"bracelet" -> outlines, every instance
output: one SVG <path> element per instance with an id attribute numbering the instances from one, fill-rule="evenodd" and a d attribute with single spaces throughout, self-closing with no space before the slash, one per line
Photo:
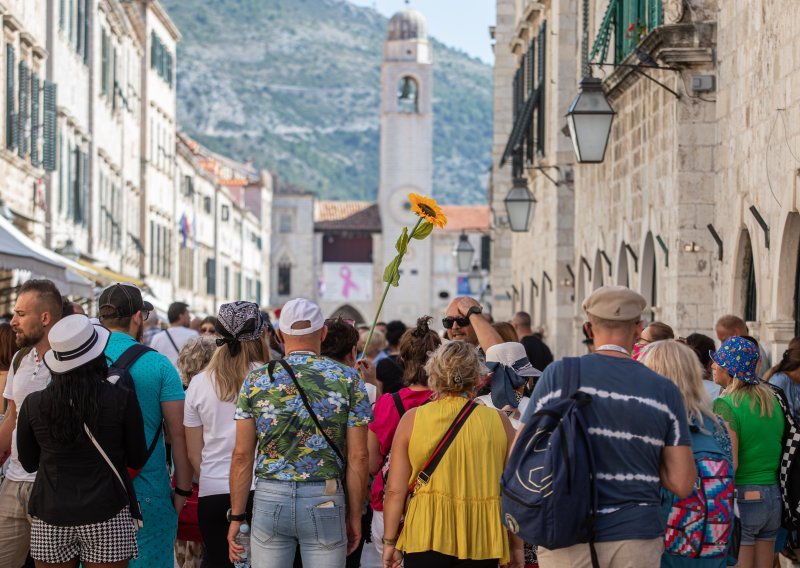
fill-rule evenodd
<path id="1" fill-rule="evenodd" d="M 396 537 L 392 539 L 382 538 L 382 543 L 383 545 L 394 546 L 396 545 L 398 538 Z"/>
<path id="2" fill-rule="evenodd" d="M 189 490 L 185 490 L 178 488 L 180 487 L 175 486 L 174 489 L 175 494 L 176 494 L 183 497 L 190 497 L 193 495 L 193 491 L 191 489 Z"/>

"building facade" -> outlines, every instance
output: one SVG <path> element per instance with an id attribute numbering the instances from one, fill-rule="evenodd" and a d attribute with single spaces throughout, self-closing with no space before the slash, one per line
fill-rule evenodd
<path id="1" fill-rule="evenodd" d="M 641 292 L 648 301 L 645 319 L 665 321 L 681 336 L 697 331 L 713 336 L 714 323 L 719 316 L 732 312 L 748 321 L 750 332 L 778 355 L 798 332 L 800 221 L 796 211 L 798 115 L 797 64 L 792 54 L 800 44 L 793 27 L 798 16 L 788 1 L 769 6 L 756 18 L 749 7 L 709 0 L 672 1 L 596 0 L 535 2 L 498 0 L 495 50 L 497 55 L 495 107 L 494 201 L 495 212 L 514 174 L 514 151 L 523 153 L 523 177 L 539 202 L 527 232 L 513 234 L 509 269 L 493 257 L 492 278 L 511 278 L 502 282 L 514 304 L 531 312 L 536 325 L 541 325 L 558 356 L 581 351 L 582 300 L 601 284 L 625 284 Z M 583 76 L 589 73 L 601 78 L 604 93 L 615 113 L 603 162 L 596 164 L 576 163 L 564 116 Z M 526 34 L 549 28 L 544 51 L 538 44 L 532 78 L 535 93 L 542 52 L 546 79 L 543 115 L 527 115 L 518 74 L 529 65 Z M 553 265 L 552 296 L 545 296 L 535 273 L 525 291 L 525 274 L 543 264 Z M 519 120 L 534 142 L 544 140 L 544 151 L 529 152 L 515 128 Z M 519 70 L 511 74 L 508 61 L 512 53 Z M 504 230 L 495 213 L 494 231 Z M 547 189 L 560 195 L 554 204 Z M 545 134 L 538 138 L 540 120 Z M 532 88 L 526 77 L 523 90 Z"/>

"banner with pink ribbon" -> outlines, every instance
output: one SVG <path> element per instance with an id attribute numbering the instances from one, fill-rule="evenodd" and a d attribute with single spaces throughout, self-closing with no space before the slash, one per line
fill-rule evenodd
<path id="1" fill-rule="evenodd" d="M 373 265 L 369 263 L 324 263 L 322 279 L 325 285 L 320 287 L 321 299 L 328 301 L 351 302 L 366 302 L 372 300 L 373 276 Z"/>

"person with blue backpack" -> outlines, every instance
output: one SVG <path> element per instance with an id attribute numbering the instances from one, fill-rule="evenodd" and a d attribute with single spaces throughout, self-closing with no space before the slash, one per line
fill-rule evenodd
<path id="1" fill-rule="evenodd" d="M 559 361 L 548 366 L 536 385 L 502 478 L 502 505 L 505 524 L 524 541 L 537 545 L 540 568 L 639 568 L 659 565 L 664 547 L 664 524 L 661 514 L 661 486 L 682 498 L 692 494 L 696 473 L 686 412 L 679 390 L 673 383 L 630 358 L 632 349 L 642 330 L 641 316 L 647 304 L 643 296 L 625 287 L 608 286 L 597 289 L 582 303 L 589 320 L 584 329 L 594 342 L 595 353 Z"/>
<path id="2" fill-rule="evenodd" d="M 734 470 L 730 437 L 723 421 L 713 413 L 711 400 L 704 387 L 703 368 L 693 349 L 677 341 L 666 340 L 652 343 L 640 361 L 649 368 L 674 382 L 682 394 L 691 431 L 692 447 L 698 477 L 692 494 L 682 500 L 662 487 L 662 512 L 666 523 L 665 550 L 661 560 L 661 568 L 723 568 L 726 564 L 728 549 L 734 529 Z"/>

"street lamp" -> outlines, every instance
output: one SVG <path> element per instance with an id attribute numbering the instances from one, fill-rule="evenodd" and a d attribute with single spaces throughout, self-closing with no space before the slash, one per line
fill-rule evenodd
<path id="1" fill-rule="evenodd" d="M 475 250 L 471 244 L 466 233 L 462 232 L 459 238 L 459 240 L 453 252 L 456 257 L 458 270 L 460 272 L 466 272 L 469 270 Z"/>
<path id="2" fill-rule="evenodd" d="M 528 188 L 526 178 L 519 177 L 514 179 L 512 188 L 504 200 L 510 227 L 512 232 L 524 232 L 528 231 L 529 220 L 535 207 L 536 201 Z"/>
<path id="3" fill-rule="evenodd" d="M 483 280 L 483 275 L 477 263 L 474 263 L 469 273 L 467 278 L 470 291 L 473 294 L 480 293 Z"/>
<path id="4" fill-rule="evenodd" d="M 566 115 L 571 139 L 578 162 L 583 163 L 599 163 L 603 162 L 613 119 L 616 113 L 610 105 L 602 89 L 602 83 L 600 79 L 585 75 L 581 80 L 579 93 L 572 102 Z"/>
<path id="5" fill-rule="evenodd" d="M 64 246 L 57 250 L 56 252 L 69 259 L 77 262 L 80 258 L 81 254 L 79 249 L 74 243 L 72 239 L 67 239 Z"/>

